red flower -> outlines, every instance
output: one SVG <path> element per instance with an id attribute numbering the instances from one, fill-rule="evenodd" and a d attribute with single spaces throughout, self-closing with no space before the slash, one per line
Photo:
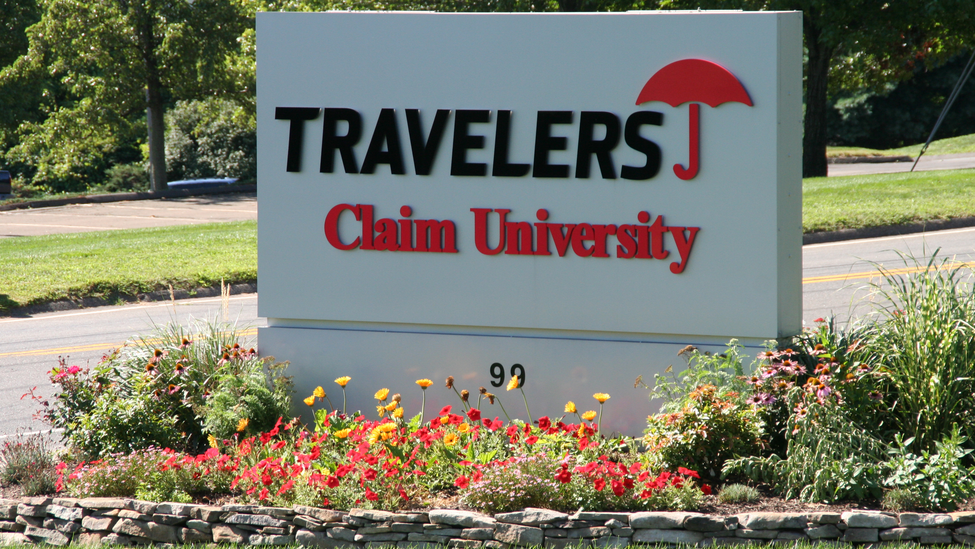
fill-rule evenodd
<path id="1" fill-rule="evenodd" d="M 678 467 L 678 473 L 684 475 L 694 478 L 700 479 L 700 475 L 695 471 L 682 467 Z"/>
<path id="2" fill-rule="evenodd" d="M 701 489 L 703 494 L 706 495 L 711 495 L 712 493 L 712 489 L 709 485 L 705 484 L 701 487 Z"/>
<path id="3" fill-rule="evenodd" d="M 468 488 L 469 484 L 469 479 L 465 476 L 461 476 L 456 479 L 454 484 L 458 487 L 463 489 Z"/>
<path id="4" fill-rule="evenodd" d="M 613 493 L 618 497 L 620 497 L 624 494 L 625 490 L 623 483 L 618 480 L 614 479 L 611 483 Z"/>
<path id="5" fill-rule="evenodd" d="M 399 488 L 398 491 L 400 495 L 403 500 L 409 500 L 409 498 L 406 492 L 401 488 Z"/>
<path id="6" fill-rule="evenodd" d="M 263 488 L 259 494 L 258 500 L 263 500 L 267 499 L 269 495 L 269 490 L 268 492 L 267 488 Z"/>
<path id="7" fill-rule="evenodd" d="M 280 495 L 290 489 L 294 486 L 294 480 L 290 480 L 287 482 L 278 490 L 277 495 Z"/>
<path id="8" fill-rule="evenodd" d="M 362 474 L 365 479 L 370 481 L 375 480 L 377 473 L 374 469 L 369 468 Z"/>
<path id="9" fill-rule="evenodd" d="M 594 487 L 597 491 L 601 491 L 605 488 L 606 484 L 605 480 L 602 478 L 597 478 L 594 482 Z"/>
<path id="10" fill-rule="evenodd" d="M 533 445 L 534 444 L 538 441 L 538 437 L 533 435 L 525 439 L 525 443 L 529 445 Z"/>
<path id="11" fill-rule="evenodd" d="M 474 422 L 480 421 L 481 417 L 481 413 L 479 409 L 475 408 L 471 408 L 466 414 L 471 421 Z"/>
<path id="12" fill-rule="evenodd" d="M 480 481 L 482 479 L 483 475 L 482 471 L 480 469 L 476 469 L 471 476 L 471 481 L 476 482 Z"/>
<path id="13" fill-rule="evenodd" d="M 451 404 L 443 407 L 439 414 L 440 416 L 444 416 L 450 413 L 450 412 L 452 408 Z"/>
<path id="14" fill-rule="evenodd" d="M 539 428 L 546 431 L 551 428 L 551 420 L 547 416 L 543 416 L 538 420 L 538 424 Z"/>
<path id="15" fill-rule="evenodd" d="M 561 470 L 557 473 L 555 478 L 562 483 L 567 483 L 571 481 L 571 473 L 568 471 L 567 466 L 563 465 Z"/>
<path id="16" fill-rule="evenodd" d="M 366 499 L 372 501 L 376 501 L 378 500 L 378 496 L 377 494 L 373 492 L 367 487 L 365 491 Z"/>

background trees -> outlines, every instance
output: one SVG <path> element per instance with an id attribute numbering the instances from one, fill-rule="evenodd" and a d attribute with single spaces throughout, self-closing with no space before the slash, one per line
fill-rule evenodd
<path id="1" fill-rule="evenodd" d="M 803 176 L 826 175 L 826 143 L 883 146 L 882 135 L 899 144 L 907 144 L 931 125 L 941 107 L 945 76 L 910 93 L 895 92 L 897 82 L 924 75 L 974 42 L 975 10 L 970 10 L 970 0 L 852 0 L 841 2 L 823 0 L 279 0 L 6 0 L 0 8 L 0 168 L 11 169 L 21 182 L 46 191 L 81 191 L 101 184 L 112 167 L 125 165 L 128 175 L 147 164 L 151 166 L 153 189 L 163 189 L 167 177 L 190 177 L 190 172 L 240 177 L 242 166 L 240 157 L 201 171 L 180 160 L 176 168 L 167 169 L 166 160 L 177 161 L 187 150 L 166 152 L 167 135 L 159 122 L 147 128 L 146 119 L 161 121 L 178 102 L 207 101 L 209 115 L 181 120 L 177 133 L 181 144 L 196 146 L 203 130 L 186 124 L 208 124 L 209 131 L 228 132 L 247 142 L 241 133 L 254 132 L 255 88 L 255 12 L 275 10 L 383 9 L 453 11 L 596 11 L 638 9 L 693 9 L 802 10 L 806 53 Z M 953 124 L 954 116 L 945 127 L 946 133 L 964 131 L 964 124 Z M 222 109 L 229 122 L 216 124 L 213 113 Z M 241 152 L 238 144 L 225 144 L 223 150 Z"/>

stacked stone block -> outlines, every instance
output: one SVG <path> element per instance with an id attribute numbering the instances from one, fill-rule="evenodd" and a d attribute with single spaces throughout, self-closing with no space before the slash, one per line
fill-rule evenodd
<path id="1" fill-rule="evenodd" d="M 516 549 L 521 547 L 617 549 L 633 544 L 682 544 L 704 547 L 775 542 L 791 544 L 798 540 L 856 544 L 872 544 L 907 541 L 923 545 L 956 543 L 975 547 L 975 512 L 943 513 L 889 513 L 857 510 L 840 513 L 750 513 L 733 516 L 715 516 L 689 512 L 581 512 L 570 514 L 535 508 L 492 516 L 461 510 L 433 510 L 426 512 L 393 512 L 357 509 L 347 512 L 300 506 L 288 508 L 241 505 L 214 506 L 147 502 L 122 498 L 91 498 L 85 499 L 36 497 L 19 500 L 0 500 L 0 545 L 41 543 L 61 546 L 73 542 L 87 545 L 156 546 L 221 543 L 260 546 L 299 545 L 307 548 L 342 549 L 414 548 L 419 549 Z"/>

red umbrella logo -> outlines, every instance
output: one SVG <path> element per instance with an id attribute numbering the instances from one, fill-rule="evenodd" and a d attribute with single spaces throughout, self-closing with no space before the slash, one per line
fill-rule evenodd
<path id="1" fill-rule="evenodd" d="M 699 59 L 683 59 L 669 64 L 657 71 L 645 84 L 636 101 L 637 106 L 652 101 L 661 101 L 675 107 L 687 102 L 691 102 L 689 109 L 689 148 L 690 154 L 689 165 L 686 169 L 680 164 L 674 164 L 674 172 L 681 180 L 689 180 L 696 176 L 699 169 L 700 107 L 699 103 L 705 103 L 712 107 L 728 102 L 738 102 L 749 106 L 753 104 L 742 84 L 734 75 L 722 66 L 712 62 Z"/>

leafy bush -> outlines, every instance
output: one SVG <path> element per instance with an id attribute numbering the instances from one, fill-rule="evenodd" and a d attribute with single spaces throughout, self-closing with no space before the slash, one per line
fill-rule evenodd
<path id="1" fill-rule="evenodd" d="M 6 485 L 16 484 L 20 485 L 25 495 L 30 496 L 51 493 L 55 488 L 55 466 L 50 447 L 42 435 L 29 435 L 19 436 L 11 441 L 5 441 L 0 448 L 0 482 Z"/>
<path id="2" fill-rule="evenodd" d="M 761 497 L 759 491 L 753 487 L 741 484 L 730 484 L 722 488 L 719 492 L 717 496 L 718 501 L 725 504 L 729 504 L 752 503 L 758 501 Z"/>
<path id="3" fill-rule="evenodd" d="M 829 503 L 847 499 L 881 498 L 886 445 L 867 430 L 861 429 L 842 407 L 811 402 L 790 419 L 793 429 L 789 436 L 785 459 L 776 454 L 766 457 L 754 456 L 737 458 L 725 462 L 723 475 L 744 475 L 758 481 L 772 485 L 787 498 L 796 498 L 803 501 Z"/>
<path id="4" fill-rule="evenodd" d="M 166 147 L 167 179 L 172 180 L 220 177 L 235 177 L 245 181 L 256 179 L 256 124 L 252 116 L 247 115 L 244 109 L 227 100 L 212 98 L 202 101 L 180 101 L 166 113 Z"/>
<path id="5" fill-rule="evenodd" d="M 655 374 L 653 387 L 650 394 L 650 399 L 662 399 L 661 412 L 678 412 L 683 408 L 694 392 L 704 385 L 710 385 L 715 387 L 717 397 L 721 399 L 743 399 L 749 388 L 744 379 L 745 370 L 743 366 L 742 347 L 736 338 L 728 342 L 726 352 L 715 355 L 708 352 L 702 352 L 690 344 L 677 353 L 687 361 L 687 368 L 677 375 L 670 365 L 665 371 L 671 377 Z"/>
<path id="6" fill-rule="evenodd" d="M 141 163 L 134 163 L 116 165 L 108 169 L 105 174 L 106 178 L 103 184 L 96 187 L 97 190 L 107 192 L 132 192 L 147 191 L 150 186 L 150 177 L 145 166 Z"/>
<path id="7" fill-rule="evenodd" d="M 726 460 L 739 457 L 759 454 L 762 449 L 757 422 L 750 406 L 742 405 L 731 399 L 722 399 L 717 396 L 717 387 L 705 383 L 689 394 L 681 410 L 667 414 L 657 414 L 648 417 L 648 425 L 644 439 L 651 461 L 666 469 L 682 466 L 699 471 L 711 480 L 717 480 Z"/>
<path id="8" fill-rule="evenodd" d="M 241 348 L 232 329 L 225 330 L 215 325 L 198 325 L 202 333 L 194 337 L 173 326 L 152 337 L 139 339 L 114 352 L 91 370 L 62 364 L 50 372 L 52 382 L 61 388 L 52 401 L 43 401 L 44 415 L 53 426 L 65 429 L 64 435 L 70 445 L 89 460 L 111 453 L 129 452 L 153 446 L 174 448 L 196 453 L 208 448 L 208 437 L 227 438 L 250 427 L 251 433 L 269 429 L 277 419 L 290 411 L 290 380 L 280 375 L 281 365 L 270 365 L 272 359 L 260 359 L 254 350 Z"/>
<path id="9" fill-rule="evenodd" d="M 961 462 L 972 450 L 961 448 L 965 440 L 956 425 L 945 439 L 936 443 L 937 453 L 922 451 L 920 456 L 913 454 L 907 449 L 911 444 L 911 439 L 904 440 L 898 435 L 895 446 L 890 450 L 891 458 L 887 465 L 892 470 L 885 484 L 893 489 L 885 495 L 885 505 L 904 505 L 913 508 L 953 511 L 963 502 L 975 494 L 975 482 L 970 471 Z"/>
<path id="10" fill-rule="evenodd" d="M 933 450 L 936 444 L 950 435 L 954 425 L 964 426 L 969 441 L 975 433 L 975 343 L 975 293 L 971 285 L 961 280 L 961 267 L 935 255 L 925 265 L 912 258 L 902 257 L 907 271 L 920 271 L 903 277 L 881 268 L 884 277 L 883 284 L 874 285 L 874 291 L 887 303 L 878 309 L 879 319 L 863 334 L 863 361 L 883 367 L 889 428 L 889 432 L 902 434 L 913 440 L 911 448 L 915 453 Z"/>
<path id="11" fill-rule="evenodd" d="M 566 500 L 567 491 L 555 477 L 560 469 L 559 461 L 542 455 L 517 457 L 483 468 L 466 490 L 461 493 L 464 504 L 487 513 L 499 513 L 523 509 L 527 507 L 550 507 Z"/>

